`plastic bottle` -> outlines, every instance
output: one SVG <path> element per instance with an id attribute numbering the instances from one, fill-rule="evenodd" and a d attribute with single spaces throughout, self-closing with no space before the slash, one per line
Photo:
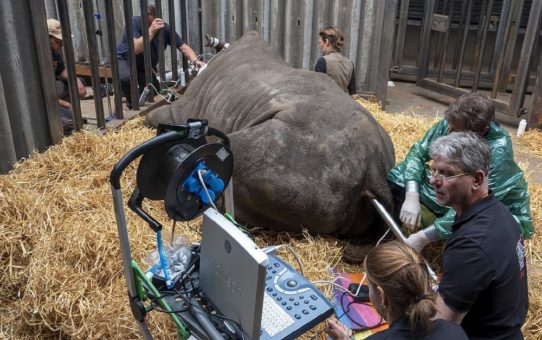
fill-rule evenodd
<path id="1" fill-rule="evenodd" d="M 525 119 L 521 119 L 519 123 L 517 131 L 517 135 L 518 137 L 522 136 L 525 132 L 527 124 L 526 120 Z"/>
<path id="2" fill-rule="evenodd" d="M 139 105 L 142 106 L 145 102 L 147 98 L 148 93 L 149 95 L 150 90 L 148 86 L 145 86 L 144 90 L 141 95 L 139 99 Z"/>

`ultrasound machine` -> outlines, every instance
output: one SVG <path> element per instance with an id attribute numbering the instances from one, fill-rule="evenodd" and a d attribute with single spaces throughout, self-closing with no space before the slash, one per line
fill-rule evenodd
<path id="1" fill-rule="evenodd" d="M 305 278 L 268 248 L 260 248 L 245 231 L 240 228 L 233 218 L 232 182 L 233 160 L 228 138 L 220 131 L 209 127 L 206 120 L 190 120 L 184 125 L 159 125 L 157 136 L 133 148 L 114 166 L 110 177 L 116 218 L 131 311 L 143 336 L 149 340 L 153 336 L 146 322 L 146 316 L 155 308 L 167 313 L 175 325 L 179 339 L 293 339 L 307 332 L 332 314 L 333 308 L 328 299 Z M 190 260 L 180 275 L 168 275 L 168 260 L 164 253 L 161 224 L 143 209 L 144 198 L 152 200 L 163 200 L 166 213 L 173 221 L 190 221 L 203 214 L 201 243 L 190 245 Z M 132 259 L 121 189 L 121 176 L 131 163 L 141 157 L 137 171 L 136 186 L 127 204 L 155 232 L 159 260 L 155 266 L 161 267 L 163 275 L 151 275 Z M 228 213 L 223 213 L 216 208 L 219 201 Z"/>

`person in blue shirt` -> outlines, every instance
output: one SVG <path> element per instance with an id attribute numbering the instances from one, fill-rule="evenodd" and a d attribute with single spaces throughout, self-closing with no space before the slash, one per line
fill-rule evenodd
<path id="1" fill-rule="evenodd" d="M 157 68 L 159 43 L 158 39 L 154 39 L 158 34 L 160 30 L 164 30 L 164 49 L 170 42 L 171 27 L 160 18 L 156 18 L 156 10 L 153 5 L 149 5 L 147 9 L 148 34 L 150 42 L 151 62 L 151 67 L 155 72 Z M 139 93 L 141 94 L 146 84 L 145 71 L 144 49 L 142 25 L 142 16 L 134 16 L 132 20 L 134 51 L 136 55 L 137 77 Z M 130 87 L 130 70 L 129 63 L 127 35 L 125 31 L 117 48 L 119 76 L 123 93 L 126 98 L 126 102 L 128 109 L 132 109 L 132 103 Z M 193 49 L 183 41 L 179 35 L 175 33 L 176 48 L 192 63 L 200 68 L 206 64 L 198 59 Z M 159 90 L 159 83 L 153 74 L 153 85 Z"/>

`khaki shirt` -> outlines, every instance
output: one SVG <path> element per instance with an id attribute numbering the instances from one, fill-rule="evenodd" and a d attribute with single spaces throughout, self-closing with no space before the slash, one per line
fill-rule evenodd
<path id="1" fill-rule="evenodd" d="M 328 75 L 347 93 L 349 93 L 348 86 L 350 82 L 353 69 L 353 65 L 351 61 L 340 53 L 336 51 L 330 51 L 327 55 L 323 56 L 326 62 L 326 70 Z"/>

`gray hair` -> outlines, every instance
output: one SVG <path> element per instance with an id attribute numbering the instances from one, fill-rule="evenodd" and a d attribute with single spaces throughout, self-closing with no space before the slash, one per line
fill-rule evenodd
<path id="1" fill-rule="evenodd" d="M 481 135 L 495 118 L 495 109 L 492 101 L 486 96 L 480 93 L 468 93 L 460 97 L 455 101 L 451 103 L 444 113 L 446 120 L 463 124 L 467 130 L 472 131 Z"/>
<path id="2" fill-rule="evenodd" d="M 444 136 L 440 137 L 433 142 L 430 147 L 429 154 L 432 159 L 439 158 L 458 165 L 464 172 L 471 173 L 481 170 L 487 175 L 488 173 L 491 154 L 490 149 L 486 141 L 471 131 L 464 131 L 462 132 L 454 132 Z"/>

